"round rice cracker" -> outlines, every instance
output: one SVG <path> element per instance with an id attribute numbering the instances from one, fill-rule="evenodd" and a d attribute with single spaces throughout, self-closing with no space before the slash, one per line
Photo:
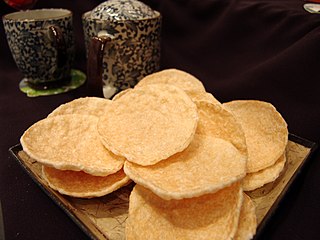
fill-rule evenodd
<path id="1" fill-rule="evenodd" d="M 280 114 L 272 104 L 266 102 L 255 100 L 237 100 L 222 104 L 234 114 L 241 124 L 245 134 L 248 151 L 248 157 L 247 170 L 249 173 L 258 171 L 273 165 L 278 160 L 285 150 L 288 140 L 288 131 L 286 122 Z"/>
<path id="2" fill-rule="evenodd" d="M 104 146 L 117 155 L 123 156 L 129 161 L 142 165 L 151 165 L 169 157 L 176 153 L 184 150 L 190 143 L 195 133 L 198 120 L 198 115 L 196 106 L 184 91 L 172 85 L 164 84 L 153 84 L 139 87 L 128 92 L 112 103 L 108 111 L 108 115 L 101 117 L 98 126 L 98 131 Z"/>
<path id="3" fill-rule="evenodd" d="M 122 169 L 115 173 L 104 177 L 100 176 L 94 176 L 81 171 L 60 170 L 42 165 L 42 175 L 52 189 L 56 190 L 60 193 L 66 195 L 74 197 L 86 198 L 90 198 L 103 196 L 115 191 L 123 186 L 128 184 L 130 180 L 125 174 Z"/>
<path id="4" fill-rule="evenodd" d="M 236 240 L 248 240 L 252 239 L 256 232 L 257 226 L 257 220 L 255 210 L 255 206 L 253 202 L 250 198 L 250 197 L 245 194 L 243 194 L 243 202 L 240 213 L 238 228 L 234 238 Z"/>
<path id="5" fill-rule="evenodd" d="M 174 199 L 179 199 L 197 197 L 209 193 L 213 193 L 243 178 L 246 173 L 246 158 L 230 143 L 224 140 L 205 135 L 200 135 L 196 134 L 189 147 L 182 152 L 178 153 L 167 159 L 151 166 L 142 166 L 125 161 L 124 168 L 125 173 L 135 182 L 149 189 L 162 198 L 167 200 Z"/>
<path id="6" fill-rule="evenodd" d="M 286 161 L 286 156 L 284 152 L 283 155 L 277 160 L 275 164 L 271 166 L 261 170 L 257 172 L 248 173 L 244 178 L 243 181 L 243 187 L 244 191 L 252 191 L 261 187 L 266 184 L 274 181 L 277 179 L 284 168 Z"/>
<path id="7" fill-rule="evenodd" d="M 132 90 L 132 88 L 129 88 L 125 89 L 119 92 L 115 95 L 113 96 L 112 101 L 115 101 L 125 94 Z"/>
<path id="8" fill-rule="evenodd" d="M 56 115 L 74 114 L 78 114 L 93 115 L 99 117 L 107 114 L 106 110 L 111 101 L 111 100 L 103 98 L 93 97 L 82 97 L 84 98 L 79 98 L 61 105 L 51 112 L 48 116 L 49 117 L 58 116 Z"/>
<path id="9" fill-rule="evenodd" d="M 82 171 L 97 176 L 106 176 L 114 173 L 120 170 L 123 166 L 125 158 L 114 155 L 102 145 L 97 131 L 98 117 L 90 115 L 71 114 L 67 114 L 44 119 L 34 124 L 24 132 L 20 140 L 23 149 L 30 157 L 43 164 L 61 170 L 67 170 Z"/>
<path id="10" fill-rule="evenodd" d="M 196 132 L 198 134 L 208 135 L 212 136 L 226 140 L 230 142 L 246 157 L 248 156 L 245 134 L 241 125 L 238 121 L 233 113 L 229 111 L 221 104 L 214 103 L 206 101 L 195 101 L 198 108 L 199 120 Z"/>
<path id="11" fill-rule="evenodd" d="M 201 81 L 194 76 L 184 71 L 176 69 L 167 69 L 160 71 L 146 76 L 137 83 L 136 87 L 139 87 L 145 85 L 162 83 L 165 84 L 169 84 L 174 85 L 180 88 L 188 93 L 201 92 L 206 92 L 204 87 Z"/>
<path id="12" fill-rule="evenodd" d="M 221 104 L 211 93 L 205 92 L 192 92 L 188 94 L 194 102 L 200 101 L 204 101 L 215 104 Z"/>
<path id="13" fill-rule="evenodd" d="M 236 232 L 243 198 L 243 193 L 239 183 L 236 183 L 214 194 L 208 194 L 195 198 L 166 201 L 154 194 L 149 190 L 137 184 L 131 193 L 129 201 L 129 209 L 128 218 L 126 224 L 126 239 L 131 240 L 140 239 L 138 240 L 149 239 L 193 239 L 232 239 Z"/>

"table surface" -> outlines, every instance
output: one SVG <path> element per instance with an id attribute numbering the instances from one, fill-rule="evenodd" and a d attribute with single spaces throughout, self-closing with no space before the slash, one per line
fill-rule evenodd
<path id="1" fill-rule="evenodd" d="M 222 102 L 238 99 L 256 99 L 271 102 L 285 118 L 290 132 L 311 141 L 319 143 L 320 135 L 320 83 L 319 79 L 320 61 L 320 15 L 307 13 L 303 8 L 304 1 L 296 0 L 279 1 L 275 0 L 263 0 L 259 1 L 249 0 L 204 0 L 200 1 L 190 0 L 181 1 L 175 0 L 149 1 L 144 1 L 161 12 L 163 17 L 161 61 L 161 68 L 177 68 L 190 72 L 201 80 L 209 92 Z M 46 97 L 29 98 L 17 88 L 22 76 L 15 64 L 8 47 L 2 25 L 0 24 L 0 187 L 0 198 L 6 239 L 87 239 L 86 235 L 72 221 L 32 180 L 8 152 L 9 147 L 17 144 L 22 133 L 35 122 L 45 117 L 59 105 L 73 99 L 87 95 L 86 85 L 65 94 Z M 320 153 L 316 151 L 295 182 L 259 239 L 316 239 L 320 234 L 319 222 L 320 218 Z M 50 0 L 44 1 L 40 0 L 34 8 L 67 8 L 73 11 L 76 40 L 76 59 L 74 67 L 85 72 L 86 68 L 85 52 L 81 22 L 81 14 L 93 8 L 102 1 L 74 1 Z M 0 15 L 15 11 L 0 1 Z"/>

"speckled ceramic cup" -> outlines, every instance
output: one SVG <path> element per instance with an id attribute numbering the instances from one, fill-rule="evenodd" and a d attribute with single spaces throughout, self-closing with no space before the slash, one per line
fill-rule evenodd
<path id="1" fill-rule="evenodd" d="M 28 83 L 35 87 L 45 89 L 63 82 L 67 81 L 70 77 L 71 66 L 74 58 L 74 41 L 72 19 L 72 12 L 65 9 L 39 9 L 37 10 L 30 10 L 11 13 L 3 16 L 3 23 L 8 43 L 12 54 L 17 66 L 24 75 Z"/>
<path id="2" fill-rule="evenodd" d="M 160 43 L 161 17 L 160 13 L 137 1 L 129 0 L 110 0 L 91 11 L 82 15 L 84 33 L 87 52 L 87 57 L 88 65 L 87 72 L 89 88 L 92 95 L 100 95 L 106 98 L 110 98 L 119 91 L 135 86 L 137 82 L 145 76 L 159 70 L 160 60 Z"/>

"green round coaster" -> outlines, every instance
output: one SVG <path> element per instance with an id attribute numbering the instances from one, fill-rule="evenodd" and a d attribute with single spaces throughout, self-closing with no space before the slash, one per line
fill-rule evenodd
<path id="1" fill-rule="evenodd" d="M 71 80 L 67 83 L 66 83 L 61 86 L 56 88 L 44 89 L 35 89 L 28 85 L 27 80 L 26 78 L 22 79 L 19 85 L 20 90 L 25 93 L 26 93 L 28 97 L 46 96 L 50 95 L 54 95 L 67 92 L 77 88 L 84 84 L 86 80 L 86 75 L 82 72 L 80 70 L 72 69 L 71 72 Z"/>

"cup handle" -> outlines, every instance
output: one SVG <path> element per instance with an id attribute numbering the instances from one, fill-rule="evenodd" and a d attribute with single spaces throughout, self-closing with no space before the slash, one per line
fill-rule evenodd
<path id="1" fill-rule="evenodd" d="M 49 26 L 49 31 L 50 35 L 52 38 L 53 44 L 55 47 L 57 51 L 57 68 L 59 69 L 65 66 L 67 59 L 67 50 L 65 40 L 62 32 L 60 28 L 56 26 Z"/>
<path id="2" fill-rule="evenodd" d="M 91 38 L 89 45 L 88 51 L 87 70 L 88 84 L 88 88 L 89 94 L 95 96 L 99 97 L 103 97 L 102 71 L 102 67 L 104 51 L 107 43 L 111 41 L 111 38 L 106 36 L 100 37 L 95 36 Z"/>

